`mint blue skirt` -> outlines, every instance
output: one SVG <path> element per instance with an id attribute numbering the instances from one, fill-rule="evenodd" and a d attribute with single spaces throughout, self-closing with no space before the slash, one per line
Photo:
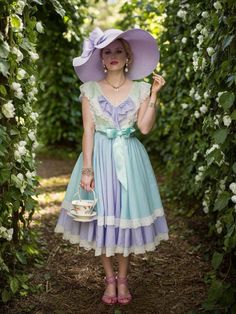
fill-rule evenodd
<path id="1" fill-rule="evenodd" d="M 83 163 L 83 153 L 81 152 L 72 172 L 54 231 L 63 234 L 63 238 L 88 250 L 93 249 L 96 256 L 103 254 L 107 256 L 111 256 L 119 253 L 127 256 L 132 253 L 137 254 L 142 254 L 148 251 L 154 251 L 161 240 L 168 240 L 168 228 L 162 202 L 160 196 L 157 182 L 149 157 L 143 144 L 134 136 L 130 136 L 126 138 L 122 137 L 122 146 L 120 146 L 120 156 L 115 152 L 114 147 L 118 142 L 117 138 L 108 138 L 107 135 L 100 132 L 95 132 L 94 137 L 93 164 L 95 188 L 94 187 L 95 194 L 98 200 L 94 210 L 97 212 L 95 219 L 89 222 L 78 222 L 68 215 L 68 211 L 73 208 L 72 201 L 79 198 L 77 192 L 79 188 Z M 81 199 L 93 199 L 93 193 L 80 189 Z"/>

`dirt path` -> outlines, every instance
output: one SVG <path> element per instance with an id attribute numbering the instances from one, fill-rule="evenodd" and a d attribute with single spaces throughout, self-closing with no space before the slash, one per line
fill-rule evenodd
<path id="1" fill-rule="evenodd" d="M 75 162 L 42 158 L 42 163 L 39 168 L 41 191 L 39 196 L 40 212 L 36 214 L 34 219 L 35 227 L 40 229 L 41 233 L 40 239 L 45 253 L 45 265 L 41 268 L 36 268 L 28 270 L 33 274 L 33 282 L 42 286 L 42 291 L 13 302 L 4 307 L 2 313 L 69 314 L 112 313 L 117 314 L 130 313 L 141 314 L 196 313 L 203 312 L 201 304 L 206 295 L 206 285 L 203 280 L 204 274 L 210 269 L 209 262 L 204 260 L 202 238 L 199 232 L 204 224 L 201 222 L 202 217 L 192 218 L 175 217 L 171 208 L 163 201 L 170 231 L 170 240 L 162 242 L 156 251 L 143 255 L 132 256 L 129 279 L 129 286 L 133 296 L 133 303 L 127 306 L 107 306 L 99 302 L 105 286 L 103 281 L 104 275 L 99 257 L 94 257 L 93 251 L 86 251 L 62 239 L 61 234 L 54 234 L 54 229 L 63 197 L 70 174 Z M 157 175 L 160 186 L 163 179 Z"/>

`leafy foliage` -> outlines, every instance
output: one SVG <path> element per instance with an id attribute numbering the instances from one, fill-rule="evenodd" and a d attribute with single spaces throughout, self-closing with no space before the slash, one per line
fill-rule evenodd
<path id="1" fill-rule="evenodd" d="M 1 167 L 0 176 L 0 261 L 0 289 L 2 302 L 6 302 L 15 294 L 26 295 L 31 288 L 26 284 L 31 276 L 24 273 L 24 266 L 34 261 L 40 262 L 39 253 L 37 246 L 36 233 L 29 228 L 32 217 L 37 207 L 37 203 L 33 196 L 38 185 L 38 178 L 35 171 L 36 164 L 34 151 L 37 146 L 36 136 L 37 114 L 33 109 L 37 91 L 36 80 L 34 75 L 37 70 L 36 63 L 38 55 L 35 49 L 37 38 L 36 25 L 37 21 L 33 14 L 35 7 L 34 2 L 1 1 L 0 30 L 0 102 L 1 106 L 0 117 L 1 122 L 0 129 L 0 163 Z"/>
<path id="2" fill-rule="evenodd" d="M 80 52 L 83 30 L 82 25 L 86 15 L 86 1 L 82 0 L 76 0 L 64 1 L 55 1 L 43 1 L 44 5 L 38 7 L 37 17 L 42 23 L 44 27 L 44 32 L 40 35 L 38 49 L 40 57 L 38 62 L 39 72 L 39 77 L 41 84 L 41 92 L 38 99 L 38 110 L 40 114 L 39 125 L 38 129 L 39 137 L 45 144 L 63 143 L 70 144 L 80 144 L 82 120 L 81 115 L 81 110 L 79 106 L 79 81 L 74 71 L 72 64 L 73 57 L 78 56 Z"/>
<path id="3" fill-rule="evenodd" d="M 126 28 L 137 25 L 156 34 L 161 27 L 151 17 L 159 11 L 165 19 L 163 25 L 164 29 L 160 35 L 158 41 L 161 51 L 161 58 L 160 69 L 167 82 L 166 86 L 160 94 L 161 101 L 158 118 L 157 125 L 147 142 L 154 152 L 158 152 L 166 166 L 169 176 L 168 188 L 170 197 L 178 201 L 185 209 L 185 215 L 192 215 L 197 211 L 208 217 L 209 223 L 209 234 L 215 242 L 212 255 L 212 264 L 213 270 L 205 278 L 206 282 L 210 285 L 208 298 L 203 305 L 206 310 L 214 311 L 221 310 L 229 311 L 236 308 L 235 299 L 236 291 L 234 287 L 236 235 L 235 223 L 236 213 L 235 131 L 236 40 L 235 36 L 236 6 L 235 2 L 230 0 L 210 2 L 200 1 L 191 2 L 176 0 L 164 2 L 154 1 L 150 2 L 133 0 L 123 6 L 123 13 L 127 12 L 122 23 Z M 132 11 L 132 18 L 129 20 Z"/>

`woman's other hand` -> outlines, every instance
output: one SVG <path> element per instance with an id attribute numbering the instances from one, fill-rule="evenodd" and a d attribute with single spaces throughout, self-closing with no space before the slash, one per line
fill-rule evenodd
<path id="1" fill-rule="evenodd" d="M 152 93 L 156 93 L 155 94 L 162 88 L 165 83 L 165 82 L 164 78 L 160 75 L 154 73 L 153 78 L 154 81 L 153 82 L 152 88 L 151 89 Z"/>

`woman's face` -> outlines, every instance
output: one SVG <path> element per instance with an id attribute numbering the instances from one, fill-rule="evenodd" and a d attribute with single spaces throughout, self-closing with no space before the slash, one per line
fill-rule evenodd
<path id="1" fill-rule="evenodd" d="M 102 54 L 102 58 L 103 62 L 108 70 L 112 71 L 116 70 L 120 70 L 124 68 L 126 62 L 126 58 L 127 58 L 126 52 L 122 44 L 119 40 L 115 40 L 115 41 L 111 43 L 103 49 Z"/>

